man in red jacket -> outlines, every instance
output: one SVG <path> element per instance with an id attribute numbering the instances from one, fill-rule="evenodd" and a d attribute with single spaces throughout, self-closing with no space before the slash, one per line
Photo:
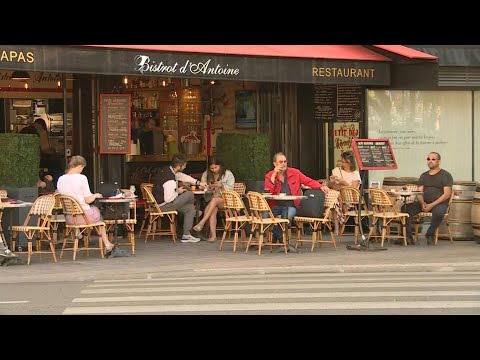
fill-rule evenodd
<path id="1" fill-rule="evenodd" d="M 266 174 L 264 188 L 272 194 L 277 195 L 284 192 L 287 195 L 301 195 L 301 185 L 307 186 L 313 189 L 320 189 L 326 193 L 330 189 L 326 186 L 324 186 L 317 181 L 310 178 L 297 169 L 292 167 L 287 168 L 287 159 L 283 153 L 279 152 L 274 155 L 273 160 L 274 169 Z M 281 215 L 283 219 L 288 217 L 291 224 L 301 200 L 285 201 L 267 200 L 275 217 Z M 278 225 L 273 228 L 274 242 L 278 241 L 282 234 Z M 289 246 L 289 250 L 293 249 Z"/>

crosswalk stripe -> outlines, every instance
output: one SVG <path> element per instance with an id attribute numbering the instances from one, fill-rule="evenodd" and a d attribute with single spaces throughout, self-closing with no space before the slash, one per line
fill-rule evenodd
<path id="1" fill-rule="evenodd" d="M 317 282 L 322 282 L 326 283 L 333 282 L 340 283 L 344 281 L 352 281 L 352 279 L 324 278 L 320 277 L 312 279 L 313 278 L 300 279 L 280 278 L 263 278 L 251 279 L 247 277 L 246 278 L 218 279 L 203 279 L 205 278 L 183 280 L 175 282 L 175 285 L 181 284 L 184 285 L 204 285 L 213 284 L 211 285 L 232 284 L 279 283 L 296 283 L 300 282 L 304 283 Z M 166 286 L 170 286 L 172 282 L 170 281 L 144 280 L 145 281 L 140 281 L 128 283 L 128 286 L 158 286 L 162 285 Z M 379 278 L 371 276 L 372 277 L 356 278 L 355 281 L 387 281 L 412 280 L 412 277 L 385 277 Z M 122 287 L 127 285 L 124 283 L 103 283 L 101 284 L 94 284 L 86 286 L 89 288 Z M 449 277 L 450 280 L 480 280 L 480 276 L 467 276 Z M 438 277 L 423 277 L 421 278 L 415 278 L 415 280 L 427 281 L 432 280 L 438 280 Z"/>
<path id="2" fill-rule="evenodd" d="M 140 279 L 141 278 L 127 279 L 95 280 L 94 284 L 119 283 L 132 283 L 145 281 L 174 282 L 183 280 L 202 279 L 213 279 L 211 280 L 220 279 L 226 280 L 233 279 L 258 279 L 293 278 L 309 278 L 313 277 L 332 278 L 361 278 L 374 276 L 376 278 L 400 278 L 404 277 L 429 278 L 442 278 L 448 276 L 449 278 L 459 276 L 470 276 L 480 278 L 480 272 L 463 272 L 459 273 L 451 272 L 445 273 L 441 272 L 437 273 L 432 272 L 428 273 L 423 272 L 379 273 L 293 273 L 267 274 L 218 275 L 188 276 L 177 277 L 173 276 L 169 277 L 148 278 Z"/>
<path id="3" fill-rule="evenodd" d="M 177 292 L 182 291 L 186 292 L 201 291 L 218 291 L 241 290 L 269 290 L 292 289 L 306 289 L 347 288 L 386 288 L 417 287 L 471 287 L 480 286 L 480 281 L 473 282 L 461 281 L 444 281 L 432 283 L 418 282 L 413 281 L 411 282 L 399 282 L 361 283 L 357 282 L 353 283 L 330 283 L 326 284 L 310 283 L 305 284 L 301 283 L 289 284 L 245 284 L 237 285 L 207 286 L 177 286 L 173 285 L 154 288 L 147 287 L 133 288 L 129 287 L 121 288 L 107 288 L 93 289 L 89 288 L 81 291 L 81 294 L 95 294 L 118 293 L 134 293 L 169 292 Z"/>
<path id="4" fill-rule="evenodd" d="M 312 303 L 278 303 L 226 304 L 204 304 L 170 305 L 117 306 L 85 307 L 70 307 L 64 310 L 63 314 L 68 315 L 93 314 L 117 314 L 148 313 L 181 312 L 218 312 L 223 311 L 227 312 L 238 311 L 259 311 L 314 310 L 349 310 L 372 309 L 440 309 L 467 308 L 476 308 L 480 307 L 480 301 L 401 301 L 403 302 L 392 301 L 384 302 L 334 302 Z"/>
<path id="5" fill-rule="evenodd" d="M 189 300 L 193 301 L 204 300 L 237 300 L 241 299 L 245 300 L 252 299 L 289 299 L 306 298 L 310 299 L 319 298 L 334 298 L 383 297 L 405 297 L 462 296 L 480 296 L 480 290 L 476 291 L 409 291 L 401 292 L 397 291 L 375 292 L 336 292 L 314 293 L 276 293 L 254 294 L 243 293 L 227 294 L 210 294 L 206 295 L 202 294 L 182 295 L 148 296 L 97 297 L 81 298 L 76 298 L 71 302 L 76 303 L 96 303 L 105 302 L 110 303 L 117 302 L 150 301 L 180 301 Z"/>
<path id="6" fill-rule="evenodd" d="M 0 301 L 0 305 L 5 304 L 14 304 L 29 303 L 29 301 L 23 300 L 20 300 L 16 301 Z"/>

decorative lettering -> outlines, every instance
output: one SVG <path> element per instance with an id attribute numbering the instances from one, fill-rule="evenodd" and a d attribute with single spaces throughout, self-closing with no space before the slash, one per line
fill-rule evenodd
<path id="1" fill-rule="evenodd" d="M 373 68 L 364 69 L 348 68 L 326 67 L 312 67 L 312 77 L 319 77 L 352 78 L 375 78 L 375 69 Z"/>
<path id="2" fill-rule="evenodd" d="M 143 74 L 153 73 L 174 74 L 178 72 L 182 74 L 187 74 L 196 75 L 200 74 L 207 75 L 218 75 L 237 76 L 241 73 L 239 68 L 230 68 L 229 64 L 221 65 L 222 64 L 211 65 L 212 59 L 209 59 L 204 62 L 200 62 L 194 63 L 189 60 L 188 59 L 182 67 L 178 67 L 178 62 L 176 62 L 172 65 L 166 64 L 162 61 L 159 62 L 152 59 L 146 55 L 138 55 L 134 58 L 135 64 L 135 70 Z"/>
<path id="3" fill-rule="evenodd" d="M 19 52 L 15 51 L 1 50 L 0 61 L 1 62 L 7 62 L 28 63 L 32 63 L 35 61 L 33 52 L 25 52 L 21 51 Z"/>

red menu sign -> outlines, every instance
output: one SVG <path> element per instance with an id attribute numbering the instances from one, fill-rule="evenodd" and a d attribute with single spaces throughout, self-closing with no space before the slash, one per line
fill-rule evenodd
<path id="1" fill-rule="evenodd" d="M 398 168 L 391 146 L 390 140 L 388 139 L 352 139 L 352 144 L 360 170 L 392 170 Z"/>

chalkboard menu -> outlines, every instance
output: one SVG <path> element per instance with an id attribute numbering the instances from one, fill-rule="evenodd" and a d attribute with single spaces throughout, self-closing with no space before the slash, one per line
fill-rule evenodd
<path id="1" fill-rule="evenodd" d="M 130 131 L 131 123 L 130 94 L 100 94 L 100 153 L 107 154 L 126 154 L 130 153 L 130 139 L 131 135 Z"/>
<path id="2" fill-rule="evenodd" d="M 352 139 L 352 144 L 355 152 L 358 165 L 360 170 L 388 170 L 397 169 L 397 164 L 392 149 L 391 144 L 389 139 Z"/>
<path id="3" fill-rule="evenodd" d="M 314 116 L 315 120 L 327 122 L 329 121 L 344 122 L 359 122 L 363 121 L 364 105 L 364 90 L 362 86 L 348 85 L 314 85 Z"/>

